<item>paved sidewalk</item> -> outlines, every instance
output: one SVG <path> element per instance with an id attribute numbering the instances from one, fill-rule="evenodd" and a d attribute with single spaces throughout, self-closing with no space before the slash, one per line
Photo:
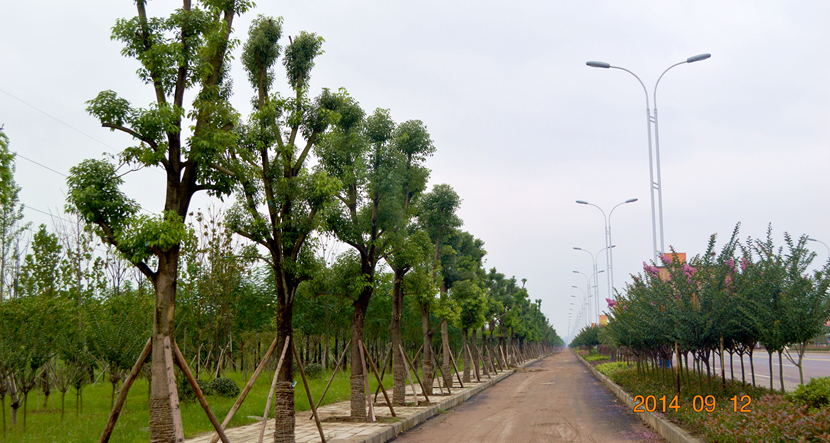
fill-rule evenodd
<path id="1" fill-rule="evenodd" d="M 484 376 L 480 383 L 473 382 L 464 384 L 464 389 L 459 388 L 456 380 L 452 389 L 452 395 L 441 395 L 437 382 L 434 386 L 434 393 L 430 396 L 431 404 L 427 406 L 394 406 L 397 417 L 393 418 L 381 395 L 379 399 L 382 403 L 375 403 L 375 413 L 378 419 L 377 423 L 359 423 L 323 422 L 322 427 L 328 443 L 382 443 L 438 414 L 439 410 L 445 410 L 455 407 L 479 392 L 513 374 L 514 370 L 510 369 L 497 375 L 491 374 L 492 380 Z M 320 443 L 321 439 L 314 420 L 309 420 L 311 411 L 304 411 L 296 413 L 295 428 L 295 443 Z M 255 423 L 226 430 L 226 434 L 232 443 L 257 443 L 262 423 Z M 321 420 L 334 416 L 349 416 L 350 410 L 349 400 L 322 406 L 318 410 Z M 186 443 L 208 443 L 215 431 L 186 440 Z M 274 421 L 268 420 L 263 442 L 273 441 Z M 407 402 L 414 402 L 411 386 L 406 387 Z M 416 391 L 420 400 L 424 400 L 420 388 L 416 383 Z M 523 363 L 522 367 L 533 364 L 537 359 Z"/>

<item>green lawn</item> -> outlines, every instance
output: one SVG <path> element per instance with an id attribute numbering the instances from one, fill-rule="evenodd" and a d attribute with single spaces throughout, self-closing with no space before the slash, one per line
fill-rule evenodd
<path id="1" fill-rule="evenodd" d="M 10 424 L 9 397 L 5 399 L 6 433 L 0 435 L 0 441 L 11 443 L 36 443 L 98 442 L 110 412 L 110 401 L 111 387 L 109 383 L 100 382 L 83 389 L 83 413 L 76 416 L 75 411 L 76 405 L 74 391 L 70 390 L 66 396 L 66 411 L 64 419 L 61 423 L 60 394 L 50 396 L 48 410 L 39 410 L 42 405 L 42 396 L 38 405 L 36 392 L 30 392 L 26 428 L 23 430 L 23 415 L 22 406 L 18 411 L 18 425 L 12 430 Z M 111 442 L 146 443 L 149 439 L 148 386 L 146 379 L 138 379 L 132 387 L 111 439 Z M 233 427 L 255 422 L 250 416 L 262 417 L 273 373 L 264 370 L 229 426 Z M 182 403 L 182 418 L 186 439 L 201 433 L 212 430 L 212 426 L 198 402 Z M 325 398 L 324 404 L 347 400 L 349 396 L 348 374 L 339 370 Z M 207 402 L 221 422 L 236 399 L 210 396 Z M 296 410 L 301 411 L 310 410 L 304 387 L 298 373 L 295 391 Z M 316 403 L 332 372 L 328 371 L 324 376 L 309 383 Z M 241 389 L 246 383 L 242 373 L 229 373 L 228 376 L 236 381 Z M 392 384 L 391 374 L 387 373 L 383 380 L 388 391 Z M 373 393 L 377 386 L 377 381 L 371 375 L 370 384 Z"/>

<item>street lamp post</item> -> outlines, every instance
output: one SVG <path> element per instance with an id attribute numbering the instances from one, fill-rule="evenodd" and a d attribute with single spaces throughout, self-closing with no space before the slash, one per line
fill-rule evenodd
<path id="1" fill-rule="evenodd" d="M 597 322 L 599 323 L 599 319 L 598 284 L 598 274 L 605 271 L 597 271 L 597 261 L 596 259 L 602 251 L 606 251 L 610 249 L 615 247 L 615 245 L 612 245 L 602 249 L 595 255 L 588 251 L 579 247 L 575 247 L 572 249 L 586 252 L 590 255 L 592 259 L 593 269 L 593 275 L 594 279 L 595 289 L 594 294 L 598 297 L 595 301 L 597 318 Z"/>
<path id="2" fill-rule="evenodd" d="M 613 254 L 610 247 L 612 243 L 611 234 L 611 226 L 610 221 L 614 210 L 621 205 L 638 201 L 637 197 L 618 204 L 612 208 L 607 217 L 604 211 L 597 205 L 581 200 L 577 200 L 576 203 L 595 207 L 600 210 L 604 218 L 605 228 L 606 254 L 606 261 L 608 285 L 608 298 L 615 298 L 613 287 Z"/>
<path id="3" fill-rule="evenodd" d="M 820 243 L 824 245 L 828 252 L 828 257 L 830 257 L 830 247 L 828 247 L 828 245 L 822 241 L 813 238 L 809 238 L 806 240 Z"/>
<path id="4" fill-rule="evenodd" d="M 662 73 L 655 84 L 653 97 L 654 99 L 654 115 L 651 114 L 649 97 L 647 88 L 639 77 L 631 71 L 621 67 L 613 66 L 606 62 L 592 61 L 588 61 L 586 64 L 591 67 L 608 69 L 610 68 L 622 70 L 634 76 L 642 86 L 646 97 L 646 106 L 650 177 L 652 219 L 653 235 L 653 261 L 658 264 L 658 254 L 665 251 L 664 242 L 662 200 L 662 186 L 660 165 L 659 142 L 659 137 L 657 117 L 657 104 L 656 97 L 657 87 L 660 81 L 667 71 L 678 65 L 690 63 L 707 59 L 712 56 L 707 53 L 691 56 L 684 61 L 673 64 Z M 655 189 L 657 192 L 657 203 L 659 207 L 659 215 L 660 249 L 657 248 L 657 225 L 655 209 Z M 654 129 L 655 145 L 654 154 L 656 158 L 656 168 L 657 180 L 654 179 L 654 163 L 652 159 L 651 126 L 654 123 Z"/>

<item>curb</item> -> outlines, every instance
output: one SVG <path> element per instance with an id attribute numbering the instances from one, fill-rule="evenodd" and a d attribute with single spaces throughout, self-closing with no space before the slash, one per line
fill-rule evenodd
<path id="1" fill-rule="evenodd" d="M 445 400 L 419 413 L 400 422 L 395 423 L 382 430 L 367 436 L 360 440 L 347 440 L 351 443 L 384 443 L 394 438 L 400 434 L 425 422 L 439 413 L 439 410 L 446 411 L 462 404 L 472 397 L 515 373 L 515 368 L 508 371 L 504 372 L 472 389 L 467 390 L 461 394 Z M 519 366 L 519 368 L 524 368 L 539 361 L 546 356 L 530 360 Z M 332 443 L 336 443 L 338 440 L 332 440 Z"/>
<path id="2" fill-rule="evenodd" d="M 593 374 L 597 379 L 604 383 L 606 387 L 610 390 L 633 412 L 644 422 L 648 424 L 667 440 L 672 443 L 704 443 L 704 441 L 692 436 L 689 432 L 672 423 L 668 420 L 653 413 L 649 412 L 634 412 L 635 402 L 633 398 L 619 386 L 598 371 L 578 354 L 574 353 L 577 357 Z"/>

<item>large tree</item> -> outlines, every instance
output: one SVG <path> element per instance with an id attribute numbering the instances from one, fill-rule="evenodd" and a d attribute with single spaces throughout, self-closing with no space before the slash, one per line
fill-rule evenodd
<path id="1" fill-rule="evenodd" d="M 96 234 L 123 253 L 151 282 L 156 292 L 152 342 L 152 382 L 150 400 L 150 433 L 152 442 L 173 442 L 176 437 L 175 423 L 181 421 L 175 391 L 166 381 L 170 362 L 166 363 L 164 343 L 166 338 L 172 341 L 175 328 L 175 298 L 181 243 L 188 233 L 184 224 L 192 198 L 197 192 L 206 190 L 215 195 L 230 192 L 230 171 L 222 165 L 224 154 L 235 145 L 236 137 L 232 130 L 237 124 L 237 112 L 229 105 L 230 83 L 226 78 L 231 50 L 236 43 L 231 37 L 233 19 L 253 5 L 249 0 L 203 0 L 194 5 L 187 0 L 168 17 L 148 17 L 145 0 L 137 0 L 137 16 L 130 19 L 119 19 L 113 29 L 112 38 L 124 44 L 123 55 L 134 58 L 140 63 L 138 74 L 141 80 L 151 88 L 153 100 L 146 108 L 136 107 L 112 91 L 103 91 L 88 103 L 88 112 L 99 120 L 104 127 L 130 135 L 137 144 L 120 151 L 119 160 L 137 167 L 156 167 L 162 169 L 164 189 L 163 213 L 156 215 L 137 215 L 138 205 L 119 190 L 122 180 L 115 166 L 106 161 L 88 160 L 71 169 L 68 181 L 68 209 L 82 216 L 87 223 L 95 226 Z M 192 105 L 188 106 L 184 98 L 189 90 L 194 90 Z"/>
<path id="2" fill-rule="evenodd" d="M 364 118 L 364 112 L 356 101 L 344 95 L 340 110 L 340 117 L 335 127 L 319 145 L 319 155 L 321 164 L 329 174 L 339 177 L 344 187 L 336 194 L 339 203 L 327 219 L 327 225 L 339 240 L 350 245 L 357 252 L 360 268 L 360 290 L 353 303 L 351 355 L 351 362 L 360 362 L 360 348 L 366 316 L 375 285 L 375 272 L 377 265 L 389 251 L 396 231 L 402 227 L 404 220 L 400 194 L 402 176 L 400 172 L 404 158 L 394 146 L 394 133 L 395 125 L 387 110 L 377 109 L 371 116 Z M 351 418 L 358 420 L 366 419 L 366 401 L 363 366 L 359 364 L 351 364 Z"/>
<path id="3" fill-rule="evenodd" d="M 239 129 L 239 143 L 232 155 L 239 198 L 228 216 L 228 223 L 235 232 L 263 247 L 268 253 L 264 258 L 271 268 L 276 292 L 273 296 L 277 306 L 277 331 L 279 348 L 293 336 L 293 316 L 296 293 L 300 282 L 311 278 L 318 263 L 309 244 L 310 235 L 317 228 L 339 182 L 318 168 L 312 171 L 309 167 L 315 146 L 335 117 L 341 97 L 324 90 L 314 101 L 309 98 L 309 82 L 315 58 L 322 53 L 323 38 L 303 31 L 286 45 L 283 61 L 292 95 L 287 97 L 272 93 L 271 87 L 275 76 L 274 67 L 280 54 L 281 20 L 261 16 L 252 23 L 242 58 L 250 82 L 257 94 L 253 99 L 254 109 L 248 123 Z M 275 441 L 293 441 L 294 417 L 294 361 L 292 352 L 288 352 L 278 378 Z"/>

